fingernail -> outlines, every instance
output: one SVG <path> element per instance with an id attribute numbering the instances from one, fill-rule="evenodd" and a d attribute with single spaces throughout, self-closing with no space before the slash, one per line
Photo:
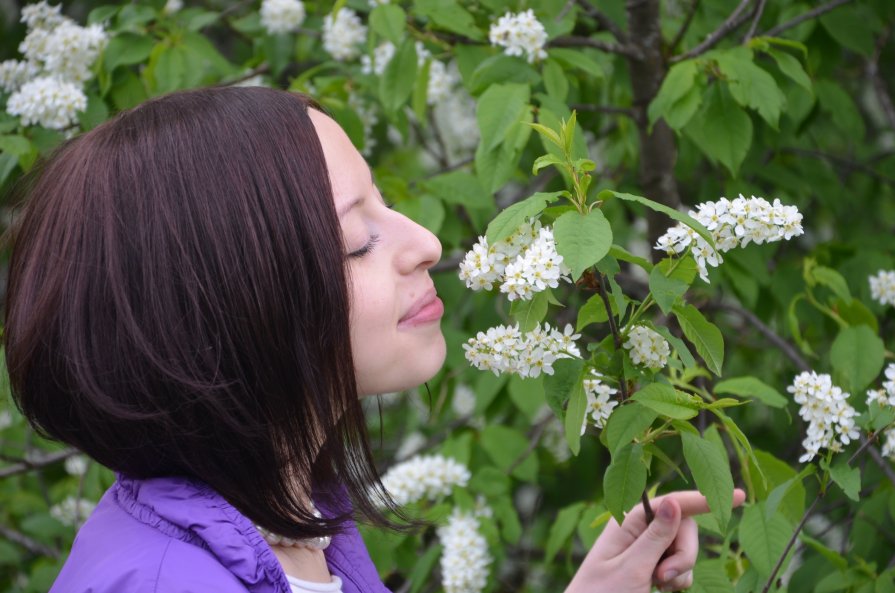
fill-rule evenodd
<path id="1" fill-rule="evenodd" d="M 677 577 L 679 573 L 677 571 L 673 570 L 669 570 L 665 572 L 664 580 L 666 581 L 670 581 L 676 577 Z"/>
<path id="2" fill-rule="evenodd" d="M 669 501 L 664 501 L 660 506 L 658 510 L 658 515 L 661 520 L 666 521 L 671 521 L 674 516 L 674 509 L 672 505 Z"/>

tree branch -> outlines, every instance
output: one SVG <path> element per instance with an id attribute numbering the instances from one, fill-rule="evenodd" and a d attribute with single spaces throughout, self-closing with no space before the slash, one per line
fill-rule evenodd
<path id="1" fill-rule="evenodd" d="M 782 152 L 788 152 L 799 155 L 826 160 L 834 164 L 845 168 L 851 171 L 859 171 L 886 183 L 895 183 L 895 177 L 890 177 L 879 172 L 867 165 L 842 157 L 818 151 L 793 147 L 783 147 L 779 149 Z"/>
<path id="2" fill-rule="evenodd" d="M 578 0 L 578 3 L 587 15 L 596 20 L 601 28 L 613 34 L 620 43 L 627 44 L 628 40 L 627 34 L 610 18 L 604 13 L 594 6 L 590 4 L 585 0 Z"/>
<path id="3" fill-rule="evenodd" d="M 0 469 L 0 479 L 27 472 L 33 469 L 37 469 L 57 463 L 79 452 L 75 449 L 67 449 L 48 454 L 42 457 L 30 459 L 23 459 L 17 463 Z"/>
<path id="4" fill-rule="evenodd" d="M 60 556 L 58 551 L 48 547 L 17 531 L 0 524 L 0 534 L 3 538 L 19 545 L 35 555 L 56 558 Z"/>
<path id="5" fill-rule="evenodd" d="M 851 1 L 852 0 L 831 0 L 831 1 L 786 22 L 776 26 L 762 34 L 763 37 L 773 37 L 784 31 L 793 28 L 806 21 L 815 18 Z"/>
<path id="6" fill-rule="evenodd" d="M 635 60 L 643 59 L 641 53 L 634 47 L 629 45 L 613 43 L 600 40 L 577 36 L 563 36 L 555 39 L 548 43 L 548 47 L 592 47 L 610 53 L 622 55 Z"/>
<path id="7" fill-rule="evenodd" d="M 701 0 L 693 0 L 683 23 L 670 44 L 668 49 L 669 53 L 673 53 L 684 37 L 690 26 Z"/>
<path id="8" fill-rule="evenodd" d="M 868 62 L 868 73 L 880 104 L 890 126 L 895 130 L 895 107 L 885 85 L 885 82 L 879 72 L 879 62 L 882 51 L 891 36 L 893 29 L 893 24 L 890 24 L 884 33 L 877 42 L 873 56 Z"/>
<path id="9" fill-rule="evenodd" d="M 747 33 L 743 39 L 743 43 L 748 42 L 755 34 L 760 20 L 765 8 L 767 0 L 759 0 L 759 3 L 755 12 L 752 22 L 749 29 Z"/>
<path id="10" fill-rule="evenodd" d="M 741 14 L 752 0 L 742 0 L 736 8 L 726 20 L 700 44 L 683 54 L 675 55 L 669 60 L 673 63 L 698 56 L 707 51 L 715 45 L 744 22 L 740 18 Z"/>
<path id="11" fill-rule="evenodd" d="M 780 350 L 801 371 L 810 371 L 811 367 L 801 355 L 796 348 L 779 335 L 752 312 L 737 305 L 726 303 L 716 303 L 710 305 L 711 307 L 730 312 L 739 316 L 753 327 L 766 338 L 769 342 Z"/>

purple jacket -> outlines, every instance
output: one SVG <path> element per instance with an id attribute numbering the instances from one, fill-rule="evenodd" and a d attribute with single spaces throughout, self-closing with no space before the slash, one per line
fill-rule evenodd
<path id="1" fill-rule="evenodd" d="M 120 476 L 118 481 L 106 492 L 94 512 L 79 531 L 69 557 L 52 588 L 50 593 L 246 593 L 289 593 L 290 588 L 278 560 L 250 521 L 208 486 L 186 478 L 131 479 Z M 381 581 L 355 525 L 351 522 L 341 534 L 335 536 L 325 554 L 331 573 L 342 578 L 344 593 L 389 593 Z"/>

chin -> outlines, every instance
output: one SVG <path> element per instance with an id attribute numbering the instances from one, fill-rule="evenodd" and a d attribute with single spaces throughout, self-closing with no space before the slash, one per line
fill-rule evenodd
<path id="1" fill-rule="evenodd" d="M 400 392 L 418 387 L 436 375 L 442 369 L 446 356 L 446 345 L 443 335 L 439 332 L 437 340 L 423 351 L 417 350 L 395 358 L 395 362 L 382 369 L 382 375 L 371 381 L 358 381 L 359 392 L 361 396 Z"/>

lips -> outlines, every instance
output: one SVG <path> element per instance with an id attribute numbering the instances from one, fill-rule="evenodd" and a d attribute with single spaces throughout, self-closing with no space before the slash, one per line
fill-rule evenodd
<path id="1" fill-rule="evenodd" d="M 399 321 L 397 325 L 406 327 L 419 325 L 431 322 L 441 318 L 444 311 L 444 307 L 442 301 L 438 297 L 435 289 L 431 288 L 422 295 Z"/>

